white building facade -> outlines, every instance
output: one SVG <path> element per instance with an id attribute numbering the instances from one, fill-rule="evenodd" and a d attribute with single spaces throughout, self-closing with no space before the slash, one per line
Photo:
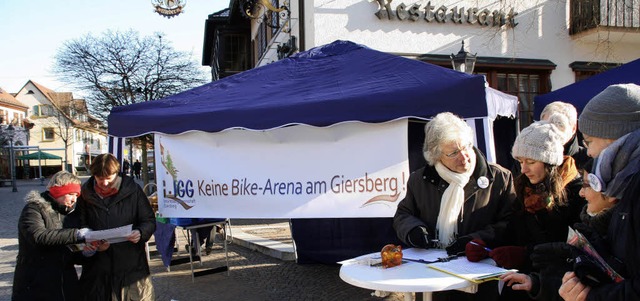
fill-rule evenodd
<path id="1" fill-rule="evenodd" d="M 30 160 L 29 165 L 34 168 L 42 164 L 43 168 L 34 169 L 30 174 L 31 177 L 40 177 L 38 173 L 43 172 L 42 176 L 48 176 L 65 167 L 70 171 L 80 175 L 84 174 L 91 162 L 91 158 L 103 153 L 107 152 L 108 147 L 106 131 L 99 122 L 89 115 L 85 101 L 81 99 L 75 99 L 71 92 L 56 92 L 32 81 L 28 81 L 16 94 L 15 98 L 27 106 L 27 118 L 33 123 L 33 127 L 28 131 L 28 146 L 36 147 L 45 152 L 61 157 L 63 159 L 34 160 Z"/>

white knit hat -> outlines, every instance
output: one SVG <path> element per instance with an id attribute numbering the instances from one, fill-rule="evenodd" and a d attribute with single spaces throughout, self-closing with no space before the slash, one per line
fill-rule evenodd
<path id="1" fill-rule="evenodd" d="M 532 124 L 522 130 L 515 140 L 512 150 L 512 156 L 515 158 L 527 158 L 557 166 L 562 164 L 564 148 L 563 145 L 565 140 L 564 133 L 569 126 L 569 121 L 563 114 L 552 114 L 546 121 L 539 121 Z"/>

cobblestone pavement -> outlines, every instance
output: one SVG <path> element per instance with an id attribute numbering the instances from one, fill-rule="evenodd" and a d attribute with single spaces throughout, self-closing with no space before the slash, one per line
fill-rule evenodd
<path id="1" fill-rule="evenodd" d="M 152 256 L 150 263 L 157 301 L 242 300 L 363 300 L 396 301 L 403 300 L 403 294 L 394 293 L 384 298 L 371 296 L 372 291 L 352 286 L 339 279 L 339 265 L 300 264 L 290 261 L 282 261 L 232 243 L 228 246 L 229 254 L 229 273 L 210 274 L 195 278 L 192 283 L 189 263 L 172 266 L 170 272 L 163 266 L 159 256 Z M 0 301 L 7 301 L 11 299 L 12 282 L 16 256 L 18 251 L 17 228 L 18 218 L 24 204 L 24 197 L 28 191 L 34 190 L 43 191 L 46 186 L 40 186 L 40 181 L 18 180 L 18 192 L 12 192 L 12 187 L 0 187 L 0 252 Z M 195 263 L 196 269 L 218 267 L 224 263 L 224 253 L 221 244 L 216 244 L 212 253 L 203 257 L 202 267 Z M 232 221 L 232 227 L 236 221 L 240 227 L 249 224 L 264 226 L 274 222 L 269 220 Z M 272 231 L 279 236 L 273 238 L 285 242 L 289 239 L 277 231 Z M 187 255 L 183 252 L 177 256 Z"/>

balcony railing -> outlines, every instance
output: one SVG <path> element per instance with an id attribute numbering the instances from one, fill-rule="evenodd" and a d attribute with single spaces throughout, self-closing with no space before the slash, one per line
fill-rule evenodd
<path id="1" fill-rule="evenodd" d="M 640 29 L 640 6 L 637 0 L 570 0 L 570 24 L 569 33 L 572 35 L 586 31 L 598 27 L 605 27 L 627 29 Z"/>

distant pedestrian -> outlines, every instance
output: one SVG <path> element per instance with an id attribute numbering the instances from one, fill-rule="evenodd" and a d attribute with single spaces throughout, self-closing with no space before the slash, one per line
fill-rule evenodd
<path id="1" fill-rule="evenodd" d="M 123 164 L 123 166 L 122 171 L 124 175 L 129 175 L 130 165 L 129 161 L 126 159 L 124 159 Z"/>
<path id="2" fill-rule="evenodd" d="M 142 167 L 140 162 L 138 161 L 140 160 L 136 160 L 136 161 L 133 165 L 133 169 L 135 176 L 136 179 L 140 179 L 140 177 L 141 167 Z"/>
<path id="3" fill-rule="evenodd" d="M 81 189 L 81 181 L 74 175 L 65 171 L 60 171 L 52 176 L 46 191 L 42 192 L 34 191 L 29 192 L 26 197 L 26 204 L 23 209 L 18 222 L 18 237 L 19 247 L 13 282 L 12 301 L 27 300 L 80 300 L 80 290 L 77 273 L 74 267 L 74 254 L 66 245 L 84 241 L 84 235 L 89 229 L 78 229 L 79 219 L 76 215 L 76 201 Z"/>

